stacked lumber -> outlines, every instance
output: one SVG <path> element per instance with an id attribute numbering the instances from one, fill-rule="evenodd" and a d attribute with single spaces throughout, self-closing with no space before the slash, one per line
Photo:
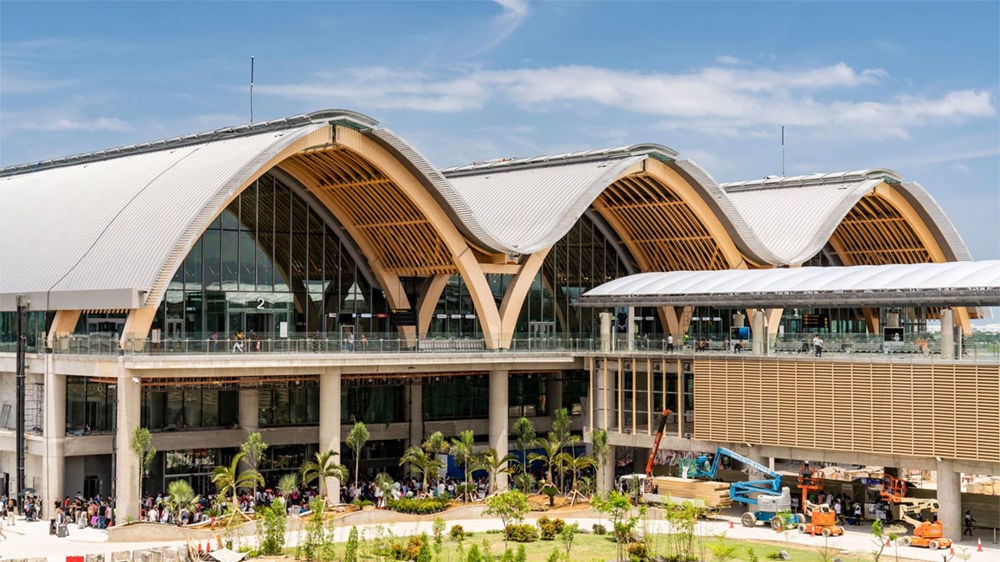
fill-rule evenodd
<path id="1" fill-rule="evenodd" d="M 682 499 L 699 500 L 708 508 L 725 508 L 732 504 L 729 494 L 730 485 L 728 483 L 685 479 L 673 477 L 654 477 L 653 481 L 656 488 L 656 493 L 662 496 L 669 496 L 673 499 L 678 500 Z"/>

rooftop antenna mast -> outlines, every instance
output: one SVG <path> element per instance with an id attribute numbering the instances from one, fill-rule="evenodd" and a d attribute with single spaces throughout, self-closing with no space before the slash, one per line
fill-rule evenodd
<path id="1" fill-rule="evenodd" d="M 254 56 L 251 56 L 250 59 L 251 64 L 250 81 L 250 124 L 254 123 L 253 122 L 253 94 L 254 72 Z"/>
<path id="2" fill-rule="evenodd" d="M 781 125 L 781 176 L 785 178 L 785 146 L 784 125 Z"/>

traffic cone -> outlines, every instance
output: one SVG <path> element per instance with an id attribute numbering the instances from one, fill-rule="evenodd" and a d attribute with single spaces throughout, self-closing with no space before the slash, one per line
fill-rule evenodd
<path id="1" fill-rule="evenodd" d="M 197 543 L 197 549 L 200 556 L 203 552 L 203 549 L 201 543 Z"/>
<path id="2" fill-rule="evenodd" d="M 208 541 L 206 543 L 206 551 L 205 549 L 206 554 L 211 552 L 211 543 L 212 542 Z"/>
<path id="3" fill-rule="evenodd" d="M 981 538 L 977 538 L 977 552 L 983 552 L 982 541 L 981 543 Z"/>
<path id="4" fill-rule="evenodd" d="M 891 539 L 887 539 L 885 547 L 890 547 L 892 546 Z"/>
<path id="5" fill-rule="evenodd" d="M 729 522 L 729 528 L 732 529 L 734 528 L 734 523 L 731 519 Z"/>
<path id="6" fill-rule="evenodd" d="M 954 547 L 951 547 L 949 553 L 949 554 L 953 556 L 955 554 Z"/>

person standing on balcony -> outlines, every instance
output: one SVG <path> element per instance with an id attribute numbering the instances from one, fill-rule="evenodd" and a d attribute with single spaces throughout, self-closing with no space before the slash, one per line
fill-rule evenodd
<path id="1" fill-rule="evenodd" d="M 816 358 L 817 357 L 821 357 L 824 345 L 823 341 L 819 334 L 816 334 L 812 340 L 812 344 L 814 348 Z"/>
<path id="2" fill-rule="evenodd" d="M 674 339 L 672 335 L 673 334 L 668 334 L 667 339 L 667 352 L 671 354 L 674 350 Z"/>

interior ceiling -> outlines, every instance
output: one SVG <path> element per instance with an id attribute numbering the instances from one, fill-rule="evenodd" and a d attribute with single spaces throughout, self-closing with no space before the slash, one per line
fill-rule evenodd
<path id="1" fill-rule="evenodd" d="M 346 229 L 363 240 L 375 255 L 368 255 L 369 262 L 378 262 L 383 268 L 400 276 L 424 277 L 439 274 L 452 274 L 457 272 L 449 249 L 432 224 L 403 191 L 389 178 L 359 155 L 341 147 L 299 153 L 282 162 L 281 166 L 293 174 L 321 201 L 336 215 Z"/>
<path id="2" fill-rule="evenodd" d="M 832 238 L 836 239 L 837 254 L 844 265 L 881 265 L 892 264 L 925 263 L 932 261 L 930 254 L 904 216 L 886 200 L 875 194 L 868 194 L 855 205 L 837 228 Z"/>
<path id="3" fill-rule="evenodd" d="M 614 224 L 624 242 L 647 271 L 706 270 L 729 269 L 729 265 L 713 235 L 689 206 L 669 188 L 647 174 L 634 174 L 619 179 L 603 192 L 593 205 L 609 223 Z"/>

